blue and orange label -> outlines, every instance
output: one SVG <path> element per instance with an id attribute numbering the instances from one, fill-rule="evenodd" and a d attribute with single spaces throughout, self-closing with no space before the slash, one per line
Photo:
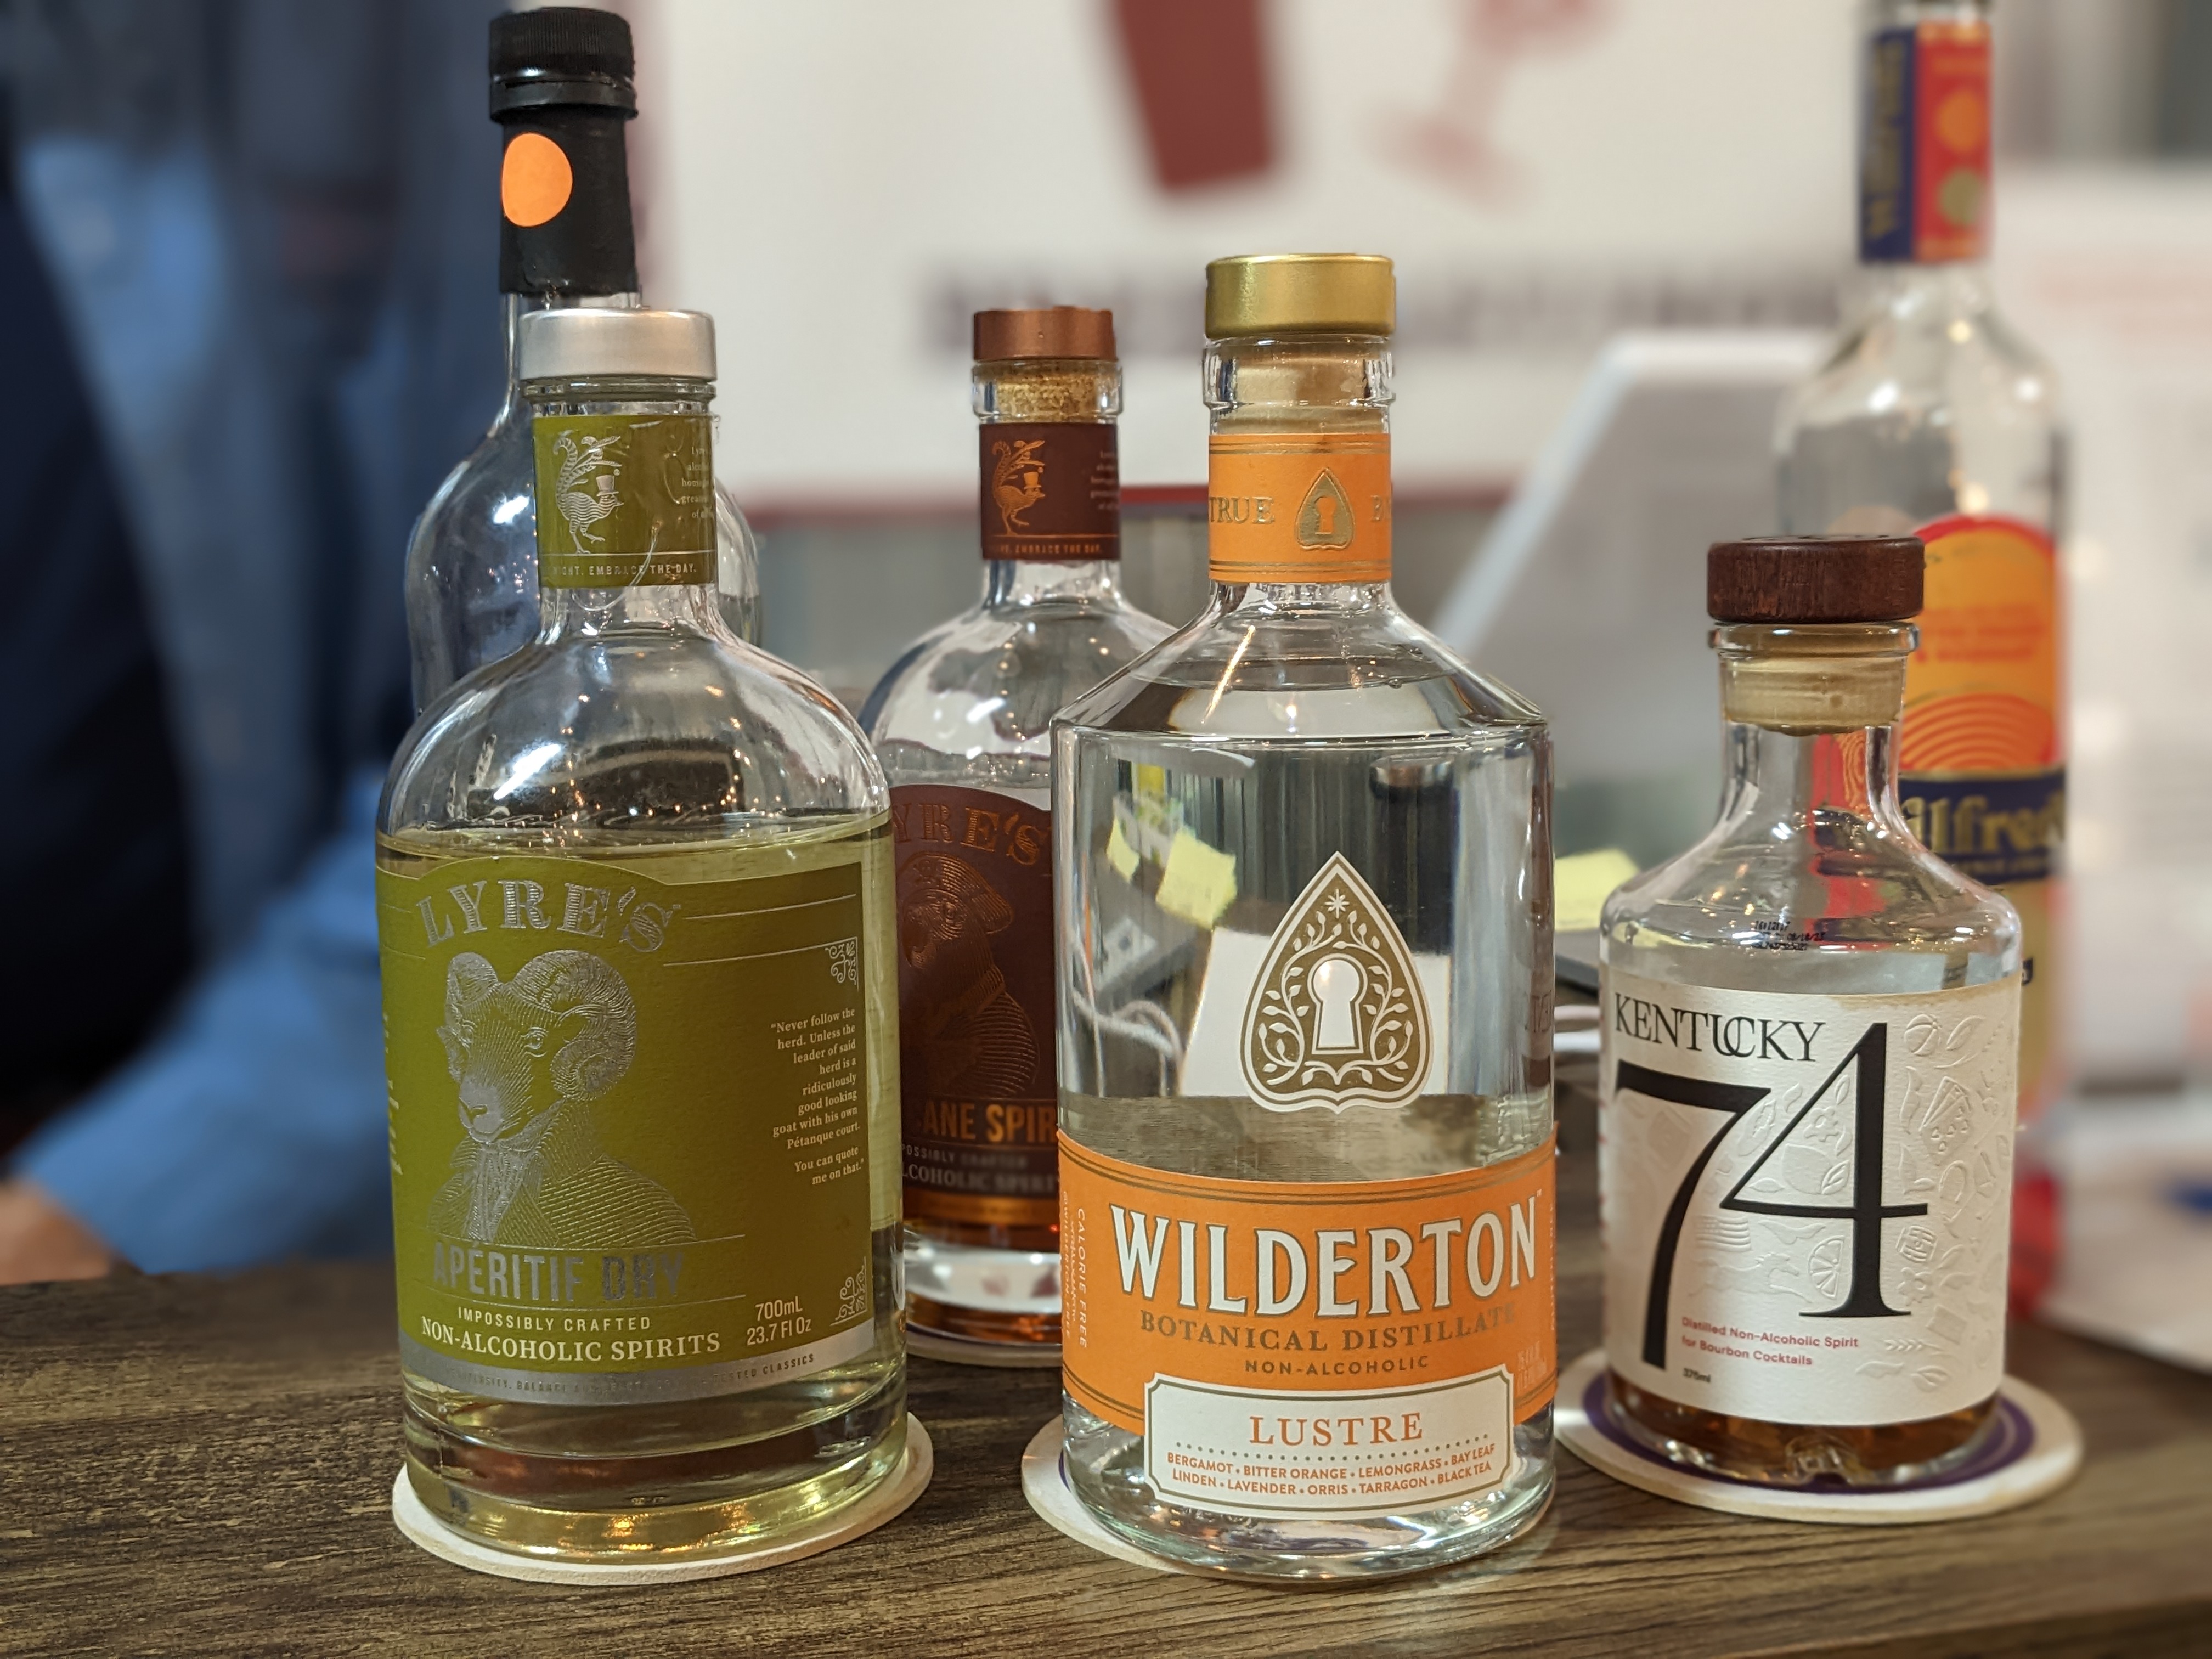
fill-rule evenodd
<path id="1" fill-rule="evenodd" d="M 1990 150 L 1990 42 L 1987 23 L 1977 21 L 1877 30 L 1871 39 L 1863 134 L 1859 252 L 1866 262 L 1927 263 L 1978 259 L 1985 252 Z"/>

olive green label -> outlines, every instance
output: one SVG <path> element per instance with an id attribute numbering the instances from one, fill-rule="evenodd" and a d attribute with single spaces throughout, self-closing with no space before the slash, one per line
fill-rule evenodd
<path id="1" fill-rule="evenodd" d="M 537 531 L 540 584 L 556 588 L 710 584 L 715 580 L 715 523 L 708 416 L 693 415 L 543 416 L 533 420 L 537 486 Z"/>
<path id="2" fill-rule="evenodd" d="M 873 1342 L 862 864 L 857 849 L 848 862 L 748 879 L 664 884 L 619 862 L 539 857 L 463 858 L 378 877 L 400 1332 L 405 1364 L 429 1380 L 475 1395 L 568 1405 L 702 1398 L 795 1378 L 856 1357 Z"/>

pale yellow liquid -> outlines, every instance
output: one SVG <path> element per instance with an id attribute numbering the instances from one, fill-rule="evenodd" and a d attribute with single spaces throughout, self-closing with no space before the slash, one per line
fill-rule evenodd
<path id="1" fill-rule="evenodd" d="M 445 1522 L 507 1550 L 574 1559 L 690 1558 L 751 1551 L 809 1526 L 862 1496 L 895 1472 L 904 1456 L 904 1358 L 896 1285 L 899 1182 L 895 956 L 880 935 L 864 951 L 872 1266 L 875 1340 L 864 1355 L 802 1378 L 719 1397 L 635 1406 L 556 1406 L 472 1396 L 404 1370 L 408 1477 L 424 1504 Z M 615 834 L 470 830 L 379 837 L 380 868 L 417 877 L 441 864 L 501 854 L 622 863 L 663 884 L 719 883 L 782 875 L 860 860 L 870 925 L 892 914 L 889 817 L 834 815 L 716 839 L 619 839 Z"/>

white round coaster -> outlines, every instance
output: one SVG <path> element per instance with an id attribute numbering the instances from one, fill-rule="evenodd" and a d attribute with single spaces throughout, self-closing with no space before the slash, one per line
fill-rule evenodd
<path id="1" fill-rule="evenodd" d="M 1584 1462 L 1626 1485 L 1684 1504 L 1754 1516 L 1819 1523 L 1889 1525 L 1935 1522 L 1991 1514 L 2026 1504 L 2061 1487 L 2077 1472 L 2082 1455 L 2082 1434 L 2069 1412 L 2045 1393 L 2009 1376 L 2001 1384 L 1998 1425 L 1967 1464 L 1928 1481 L 1899 1487 L 1804 1489 L 1762 1486 L 1680 1467 L 1631 1441 L 1610 1423 L 1603 1408 L 1607 1358 L 1601 1347 L 1582 1355 L 1561 1378 L 1554 1425 L 1561 1441 Z"/>
<path id="2" fill-rule="evenodd" d="M 1064 1422 L 1057 1414 L 1039 1429 L 1024 1450 L 1022 1465 L 1023 1491 L 1032 1510 L 1052 1528 L 1091 1549 L 1124 1562 L 1159 1571 L 1214 1577 L 1151 1554 L 1105 1528 L 1075 1494 L 1066 1479 L 1064 1459 Z"/>
<path id="3" fill-rule="evenodd" d="M 1025 1346 L 989 1343 L 921 1330 L 910 1326 L 907 1329 L 907 1346 L 911 1353 L 949 1363 L 995 1369 L 1058 1369 L 1061 1364 L 1061 1350 L 1059 1344 Z"/>
<path id="4" fill-rule="evenodd" d="M 906 1454 L 902 1468 L 872 1492 L 812 1527 L 765 1547 L 704 1559 L 598 1562 L 541 1558 L 499 1549 L 461 1533 L 436 1519 L 415 1492 L 404 1466 L 395 1480 L 392 1506 L 394 1522 L 404 1535 L 434 1556 L 470 1570 L 512 1579 L 550 1583 L 613 1586 L 681 1582 L 761 1571 L 817 1555 L 879 1528 L 908 1509 L 927 1487 L 933 1469 L 933 1443 L 919 1419 L 909 1413 L 906 1420 Z"/>

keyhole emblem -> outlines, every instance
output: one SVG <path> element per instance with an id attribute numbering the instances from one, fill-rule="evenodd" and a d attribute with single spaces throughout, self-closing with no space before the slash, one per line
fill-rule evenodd
<path id="1" fill-rule="evenodd" d="M 1331 472 L 1325 468 L 1317 476 L 1301 504 L 1295 523 L 1297 540 L 1301 547 L 1343 549 L 1352 546 L 1357 525 L 1349 498 Z"/>
<path id="2" fill-rule="evenodd" d="M 1319 1053 L 1357 1052 L 1360 1048 L 1357 1001 L 1364 987 L 1365 975 L 1357 963 L 1345 956 L 1331 956 L 1316 965 L 1311 975 L 1311 989 L 1319 1009 L 1315 1048 Z"/>

